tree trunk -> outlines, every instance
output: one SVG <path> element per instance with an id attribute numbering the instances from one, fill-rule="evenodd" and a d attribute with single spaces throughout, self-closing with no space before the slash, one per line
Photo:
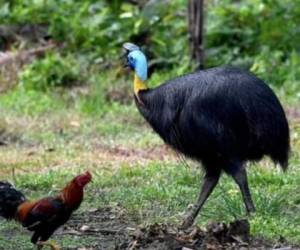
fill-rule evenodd
<path id="1" fill-rule="evenodd" d="M 189 36 L 190 48 L 191 58 L 196 61 L 198 69 L 202 69 L 204 66 L 204 59 L 203 38 L 203 10 L 204 0 L 189 0 L 188 5 L 188 18 Z"/>

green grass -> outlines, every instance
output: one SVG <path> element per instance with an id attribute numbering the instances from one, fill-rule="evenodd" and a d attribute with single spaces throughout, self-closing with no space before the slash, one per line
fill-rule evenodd
<path id="1" fill-rule="evenodd" d="M 117 203 L 124 207 L 137 223 L 145 223 L 162 222 L 179 223 L 187 206 L 195 201 L 200 187 L 202 174 L 197 163 L 188 161 L 190 167 L 185 167 L 172 151 L 166 150 L 158 136 L 153 133 L 140 116 L 133 104 L 124 105 L 117 102 L 103 102 L 103 93 L 99 90 L 105 91 L 114 77 L 105 76 L 97 78 L 104 84 L 101 88 L 94 83 L 88 96 L 78 95 L 74 98 L 69 94 L 45 93 L 16 89 L 0 97 L 0 129 L 8 139 L 14 135 L 14 140 L 7 146 L 0 149 L 0 169 L 1 179 L 10 179 L 31 198 L 54 194 L 63 187 L 67 180 L 89 168 L 94 173 L 94 182 L 88 186 L 86 198 L 80 209 L 84 213 L 87 209 Z M 293 151 L 290 162 L 290 170 L 284 174 L 267 159 L 248 168 L 250 186 L 257 209 L 257 213 L 249 218 L 251 223 L 251 231 L 253 235 L 276 241 L 282 236 L 292 243 L 300 244 L 300 197 L 299 193 L 300 179 L 299 167 L 300 163 L 300 129 L 297 123 L 291 119 Z M 230 221 L 236 218 L 244 217 L 244 208 L 240 193 L 232 179 L 224 175 L 220 183 L 206 204 L 197 219 L 197 223 L 204 225 L 210 221 Z M 20 244 L 30 250 L 29 235 L 19 226 L 11 222 L 0 224 L 0 245 L 8 249 L 15 249 Z M 60 239 L 60 245 L 79 247 L 85 244 L 82 240 L 65 236 Z M 153 77 L 159 82 L 159 76 Z M 14 168 L 15 175 L 11 174 Z M 94 91 L 98 88 L 99 92 Z"/>

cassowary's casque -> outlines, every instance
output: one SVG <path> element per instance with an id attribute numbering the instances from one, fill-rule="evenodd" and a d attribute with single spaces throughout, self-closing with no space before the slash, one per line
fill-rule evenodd
<path id="1" fill-rule="evenodd" d="M 202 162 L 205 172 L 204 182 L 196 204 L 184 219 L 182 226 L 186 228 L 192 225 L 198 213 L 218 182 L 222 171 L 233 177 L 241 191 L 247 212 L 254 212 L 255 209 L 248 186 L 245 164 L 248 161 L 259 160 L 265 155 L 269 156 L 275 163 L 279 163 L 283 170 L 287 169 L 289 149 L 289 126 L 283 108 L 271 89 L 261 80 L 252 74 L 237 68 L 229 67 L 218 67 L 199 71 L 172 79 L 154 89 L 149 89 L 146 84 L 147 76 L 147 59 L 138 46 L 126 42 L 123 46 L 126 51 L 127 63 L 135 72 L 134 83 L 134 91 L 136 104 L 141 114 L 166 143 L 185 155 Z"/>

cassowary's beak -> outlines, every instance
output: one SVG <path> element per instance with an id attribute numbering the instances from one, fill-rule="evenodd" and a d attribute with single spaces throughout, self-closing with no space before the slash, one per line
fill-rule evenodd
<path id="1" fill-rule="evenodd" d="M 121 56 L 120 57 L 121 62 L 122 60 L 122 64 L 124 68 L 128 68 L 129 67 L 128 58 L 127 59 L 128 54 L 130 53 L 123 48 L 123 52 Z"/>

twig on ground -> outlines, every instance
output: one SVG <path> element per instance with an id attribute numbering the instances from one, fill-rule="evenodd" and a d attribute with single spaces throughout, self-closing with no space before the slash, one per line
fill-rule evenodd
<path id="1" fill-rule="evenodd" d="M 134 250 L 137 244 L 137 240 L 134 240 L 136 241 L 131 242 L 129 246 L 128 245 L 128 250 Z"/>

